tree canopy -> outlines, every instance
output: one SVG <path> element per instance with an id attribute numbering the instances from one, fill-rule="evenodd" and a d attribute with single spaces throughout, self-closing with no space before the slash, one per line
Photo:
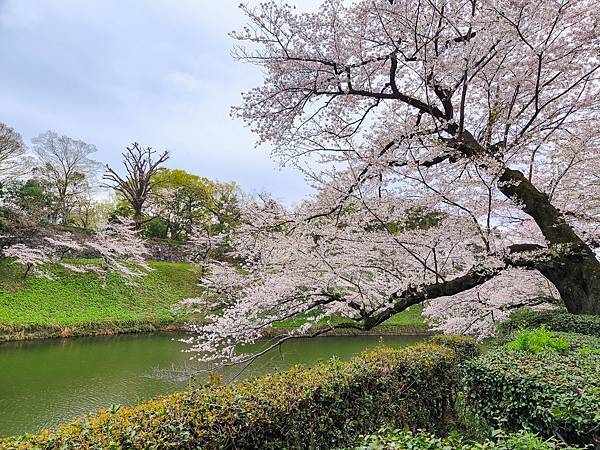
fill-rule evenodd
<path id="1" fill-rule="evenodd" d="M 83 141 L 59 134 L 53 131 L 47 131 L 33 139 L 33 150 L 35 157 L 35 164 L 33 175 L 41 180 L 55 200 L 52 206 L 51 216 L 52 222 L 67 224 L 71 222 L 71 216 L 74 209 L 82 197 L 91 191 L 94 178 L 100 166 L 98 162 L 89 157 L 97 151 L 96 147 Z"/>
<path id="2" fill-rule="evenodd" d="M 0 122 L 0 183 L 4 179 L 13 175 L 15 170 L 23 162 L 19 159 L 25 154 L 26 148 L 21 135 L 15 130 L 4 123 Z"/>
<path id="3" fill-rule="evenodd" d="M 447 329 L 485 335 L 491 323 L 521 304 L 540 304 L 539 297 L 556 297 L 573 313 L 600 313 L 600 263 L 596 254 L 600 225 L 600 158 L 598 58 L 600 18 L 592 0 L 458 0 L 358 1 L 326 0 L 315 12 L 303 13 L 274 1 L 255 7 L 242 6 L 250 23 L 232 36 L 239 40 L 233 54 L 241 61 L 260 66 L 265 75 L 262 84 L 243 95 L 243 102 L 232 111 L 251 126 L 260 143 L 269 143 L 279 161 L 302 168 L 318 193 L 292 210 L 272 201 L 246 203 L 242 209 L 242 226 L 231 238 L 235 248 L 232 255 L 246 262 L 244 276 L 234 267 L 215 263 L 208 284 L 218 291 L 237 293 L 231 305 L 208 326 L 199 327 L 195 350 L 236 358 L 235 342 L 253 342 L 267 324 L 306 312 L 315 321 L 334 314 L 347 318 L 333 327 L 371 328 L 413 304 L 427 302 L 429 313 Z M 441 219 L 430 227 L 395 227 L 416 210 L 439 212 Z M 311 323 L 291 335 L 306 334 Z"/>

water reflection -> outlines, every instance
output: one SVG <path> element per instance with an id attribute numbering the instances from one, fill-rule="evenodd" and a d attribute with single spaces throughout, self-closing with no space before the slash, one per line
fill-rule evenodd
<path id="1" fill-rule="evenodd" d="M 0 436 L 33 432 L 52 427 L 73 417 L 113 404 L 129 405 L 186 387 L 189 383 L 188 373 L 207 367 L 189 362 L 190 354 L 182 351 L 186 346 L 171 335 L 157 334 L 91 337 L 8 343 L 0 344 Z M 228 367 L 221 371 L 226 381 L 237 380 L 287 368 L 296 364 L 308 365 L 335 357 L 346 359 L 380 343 L 395 347 L 415 343 L 420 338 L 411 336 L 325 337 L 287 341 L 281 347 L 262 356 L 246 368 Z M 197 382 L 204 382 L 201 376 Z"/>

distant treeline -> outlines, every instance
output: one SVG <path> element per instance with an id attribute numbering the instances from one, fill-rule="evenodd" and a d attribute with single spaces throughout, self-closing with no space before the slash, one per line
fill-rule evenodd
<path id="1" fill-rule="evenodd" d="M 0 234 L 20 235 L 33 234 L 48 227 L 73 228 L 92 233 L 118 218 L 130 219 L 143 238 L 165 239 L 185 243 L 196 228 L 212 233 L 236 224 L 239 214 L 238 207 L 241 193 L 236 183 L 221 183 L 178 169 L 169 169 L 163 166 L 169 158 L 169 152 L 158 152 L 135 142 L 122 153 L 122 168 L 112 168 L 92 158 L 98 150 L 94 145 L 50 131 L 41 134 L 26 144 L 19 132 L 0 122 Z"/>

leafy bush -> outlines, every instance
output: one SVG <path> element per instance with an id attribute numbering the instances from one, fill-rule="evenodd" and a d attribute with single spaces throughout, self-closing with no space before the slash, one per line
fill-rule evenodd
<path id="1" fill-rule="evenodd" d="M 447 437 L 439 437 L 422 431 L 414 432 L 403 430 L 395 430 L 388 432 L 383 431 L 377 434 L 365 436 L 362 444 L 354 450 L 389 450 L 394 449 L 427 450 L 433 449 L 448 450 L 539 450 L 568 449 L 574 448 L 565 445 L 553 438 L 544 439 L 530 432 L 524 431 L 508 434 L 500 432 L 495 432 L 493 438 L 480 442 L 469 441 L 457 434 L 453 434 Z"/>
<path id="2" fill-rule="evenodd" d="M 528 428 L 545 436 L 560 435 L 573 444 L 600 444 L 600 359 L 600 339 L 561 333 L 560 337 L 569 343 L 569 351 L 564 354 L 549 352 L 532 353 L 500 347 L 482 356 L 466 362 L 465 378 L 466 400 L 468 405 L 482 417 L 494 426 L 512 430 Z"/>
<path id="3" fill-rule="evenodd" d="M 536 353 L 545 351 L 564 352 L 569 349 L 569 344 L 567 340 L 547 330 L 543 324 L 540 328 L 529 330 L 522 330 L 516 333 L 514 339 L 506 344 L 506 348 L 514 350 L 525 351 L 532 353 Z"/>
<path id="4" fill-rule="evenodd" d="M 272 374 L 236 385 L 214 385 L 170 395 L 134 407 L 100 412 L 95 416 L 81 419 L 52 432 L 0 441 L 0 448 L 83 448 L 87 449 L 122 448 L 234 448 L 238 449 L 327 448 L 356 444 L 356 437 L 382 426 L 428 428 L 443 421 L 459 381 L 461 357 L 449 347 L 431 344 L 422 344 L 397 350 L 381 348 L 362 355 L 348 362 L 333 361 L 306 369 L 297 368 L 281 373 Z"/>
<path id="5" fill-rule="evenodd" d="M 571 352 L 584 352 L 589 351 L 593 352 L 596 351 L 600 351 L 600 338 L 592 336 L 585 335 L 574 333 L 569 333 L 558 332 L 554 333 L 558 338 L 563 339 L 568 343 L 570 353 Z"/>
<path id="6" fill-rule="evenodd" d="M 481 354 L 481 346 L 473 339 L 469 337 L 461 335 L 445 335 L 441 334 L 432 336 L 429 340 L 432 343 L 439 345 L 443 345 L 452 348 L 459 356 L 463 360 L 468 360 Z"/>
<path id="7" fill-rule="evenodd" d="M 498 330 L 501 335 L 509 334 L 522 329 L 539 327 L 543 325 L 549 330 L 553 331 L 577 333 L 591 336 L 600 337 L 600 316 L 592 315 L 576 315 L 563 310 L 533 311 L 525 308 L 515 311 L 507 321 L 498 324 Z"/>

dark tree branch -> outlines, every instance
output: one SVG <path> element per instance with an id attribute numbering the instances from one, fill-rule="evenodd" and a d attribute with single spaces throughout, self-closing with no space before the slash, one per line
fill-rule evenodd
<path id="1" fill-rule="evenodd" d="M 136 142 L 130 147 L 126 147 L 126 151 L 122 155 L 126 174 L 123 178 L 113 169 L 107 165 L 103 179 L 107 181 L 101 186 L 113 189 L 121 193 L 130 204 L 133 209 L 134 213 L 133 217 L 135 229 L 139 230 L 143 222 L 143 207 L 153 188 L 153 178 L 160 168 L 163 163 L 167 161 L 170 154 L 166 151 L 160 154 L 154 159 L 155 152 L 151 147 L 143 148 Z"/>

